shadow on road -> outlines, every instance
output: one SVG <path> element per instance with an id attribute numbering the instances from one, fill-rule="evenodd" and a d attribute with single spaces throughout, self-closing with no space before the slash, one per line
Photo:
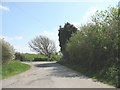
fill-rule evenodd
<path id="1" fill-rule="evenodd" d="M 79 73 L 68 68 L 54 62 L 52 64 L 51 62 L 49 63 L 35 64 L 34 66 L 41 68 L 45 68 L 50 69 L 51 73 L 47 76 L 63 77 L 72 77 L 73 78 L 78 77 L 82 79 L 84 79 L 88 78 Z"/>
<path id="2" fill-rule="evenodd" d="M 57 65 L 59 64 L 52 62 L 54 63 L 47 63 L 35 64 L 34 66 L 42 68 L 55 67 L 59 66 Z"/>

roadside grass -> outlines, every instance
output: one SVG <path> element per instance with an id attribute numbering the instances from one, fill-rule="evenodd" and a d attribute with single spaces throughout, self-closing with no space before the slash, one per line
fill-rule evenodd
<path id="1" fill-rule="evenodd" d="M 2 69 L 0 68 L 2 72 L 1 71 L 0 73 L 2 73 L 1 76 L 2 74 L 2 79 L 4 79 L 12 76 L 20 73 L 30 69 L 31 67 L 32 66 L 19 62 L 21 61 L 19 61 L 14 60 L 12 61 L 11 62 L 7 64 L 3 64 L 2 67 Z"/>
<path id="2" fill-rule="evenodd" d="M 79 66 L 81 65 L 69 63 L 63 62 L 59 61 L 61 62 L 56 62 L 67 67 L 80 73 L 88 77 L 93 79 L 95 81 L 99 81 L 103 83 L 111 85 L 115 87 L 116 87 L 116 80 L 112 78 L 111 78 L 110 74 L 108 75 L 105 74 L 108 73 L 112 73 L 107 70 L 103 70 L 103 72 L 101 72 L 101 71 L 97 73 L 89 71 L 86 69 Z"/>

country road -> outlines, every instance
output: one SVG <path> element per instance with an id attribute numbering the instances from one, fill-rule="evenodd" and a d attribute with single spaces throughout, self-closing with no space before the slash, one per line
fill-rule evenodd
<path id="1" fill-rule="evenodd" d="M 2 80 L 2 88 L 115 88 L 109 85 L 98 82 L 96 82 L 93 80 L 82 75 L 81 75 L 78 73 L 61 65 L 56 63 L 57 62 L 23 62 L 29 64 L 33 67 L 31 69 L 21 74 L 11 77 L 7 79 Z"/>

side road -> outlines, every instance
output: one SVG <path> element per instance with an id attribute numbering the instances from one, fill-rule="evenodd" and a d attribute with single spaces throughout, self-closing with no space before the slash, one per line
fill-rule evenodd
<path id="1" fill-rule="evenodd" d="M 79 74 L 79 73 L 76 72 L 61 65 L 56 63 L 57 62 L 23 62 L 29 64 L 33 67 L 31 69 L 23 73 L 12 77 L 7 79 L 2 80 L 2 88 L 114 88 L 114 87 L 109 85 L 98 82 L 96 82 L 91 79 Z"/>

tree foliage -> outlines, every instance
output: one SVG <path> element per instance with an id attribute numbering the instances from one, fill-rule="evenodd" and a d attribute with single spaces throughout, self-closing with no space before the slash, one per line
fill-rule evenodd
<path id="1" fill-rule="evenodd" d="M 1 50 L 2 48 L 1 52 L 2 50 L 2 64 L 3 64 L 7 63 L 15 58 L 14 56 L 15 52 L 15 51 L 12 45 L 9 45 L 11 44 L 7 42 L 3 39 L 0 39 L 0 46 L 2 46 Z"/>
<path id="2" fill-rule="evenodd" d="M 65 50 L 66 44 L 71 36 L 73 36 L 71 35 L 77 31 L 77 28 L 71 24 L 67 22 L 67 24 L 66 22 L 63 28 L 60 26 L 58 35 L 59 37 L 59 41 L 60 45 L 59 45 L 61 48 L 62 54 Z"/>
<path id="3" fill-rule="evenodd" d="M 45 36 L 40 36 L 42 35 L 35 37 L 34 39 L 29 42 L 29 44 L 30 48 L 39 53 L 45 55 L 49 57 L 47 58 L 51 58 L 51 55 L 56 52 L 56 47 L 54 41 L 51 40 Z"/>
<path id="4" fill-rule="evenodd" d="M 120 67 L 120 64 L 118 63 L 120 60 L 119 54 L 120 54 L 118 51 L 120 50 L 118 47 L 120 47 L 120 43 L 119 45 L 120 39 L 120 23 L 118 17 L 118 8 L 110 7 L 109 6 L 108 10 L 102 11 L 97 11 L 95 15 L 93 16 L 92 17 L 92 23 L 89 23 L 80 27 L 80 31 L 75 34 L 72 36 L 67 44 L 67 50 L 69 58 L 68 62 L 79 64 L 80 64 L 81 67 L 87 69 L 85 70 L 90 71 L 95 73 L 99 73 L 99 75 L 104 75 L 107 80 L 108 78 L 108 81 L 114 80 L 115 83 L 116 81 L 116 77 L 119 73 L 117 75 L 117 71 L 120 71 L 118 68 Z M 120 86 L 120 81 L 119 84 Z"/>
<path id="5" fill-rule="evenodd" d="M 15 59 L 17 60 L 24 61 L 25 59 L 25 57 L 23 53 L 17 52 L 15 54 Z"/>

